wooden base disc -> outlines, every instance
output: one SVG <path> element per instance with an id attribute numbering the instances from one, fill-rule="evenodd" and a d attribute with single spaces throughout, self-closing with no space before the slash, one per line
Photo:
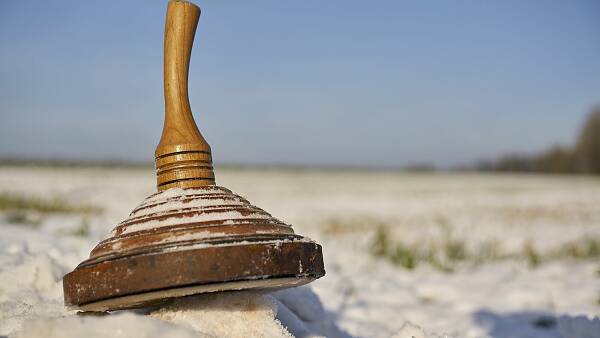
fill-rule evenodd
<path id="1" fill-rule="evenodd" d="M 287 241 L 253 242 L 242 241 L 218 245 L 194 245 L 157 252 L 120 257 L 91 264 L 82 264 L 63 278 L 65 304 L 72 308 L 77 308 L 87 311 L 106 311 L 140 307 L 153 305 L 163 300 L 200 293 L 233 290 L 258 289 L 277 289 L 296 286 L 307 283 L 324 275 L 321 247 L 316 243 L 305 240 Z"/>
<path id="2" fill-rule="evenodd" d="M 287 277 L 283 278 L 275 278 L 256 280 L 226 282 L 194 286 L 169 289 L 113 298 L 78 306 L 69 307 L 72 310 L 76 310 L 96 312 L 103 312 L 159 305 L 176 298 L 206 293 L 233 291 L 250 290 L 273 291 L 285 288 L 303 285 L 311 282 L 315 278 L 307 277 Z"/>

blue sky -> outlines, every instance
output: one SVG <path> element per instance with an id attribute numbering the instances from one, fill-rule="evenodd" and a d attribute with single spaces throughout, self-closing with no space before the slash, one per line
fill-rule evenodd
<path id="1" fill-rule="evenodd" d="M 425 162 L 448 167 L 509 152 L 534 153 L 556 144 L 571 144 L 589 109 L 600 102 L 600 1 L 581 1 L 213 1 L 195 1 L 202 9 L 190 67 L 190 100 L 198 126 L 211 145 L 216 163 L 327 165 L 393 167 Z M 151 161 L 162 128 L 163 110 L 162 83 L 162 43 L 166 1 L 22 1 L 0 2 L 0 156 Z"/>

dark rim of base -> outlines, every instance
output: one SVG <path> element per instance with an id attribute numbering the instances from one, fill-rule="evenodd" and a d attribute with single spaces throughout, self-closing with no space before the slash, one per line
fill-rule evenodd
<path id="1" fill-rule="evenodd" d="M 321 246 L 313 242 L 305 241 L 279 241 L 281 242 L 253 243 L 233 243 L 221 246 L 210 246 L 174 251 L 167 250 L 159 253 L 151 253 L 105 261 L 88 266 L 81 266 L 64 276 L 63 283 L 65 305 L 74 307 L 114 298 L 176 288 L 228 282 L 290 277 L 307 278 L 320 278 L 325 274 Z"/>

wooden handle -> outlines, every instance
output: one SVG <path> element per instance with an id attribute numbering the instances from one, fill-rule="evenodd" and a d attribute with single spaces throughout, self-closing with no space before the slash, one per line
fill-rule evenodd
<path id="1" fill-rule="evenodd" d="M 158 190 L 163 190 L 174 187 L 189 188 L 215 184 L 210 147 L 200 133 L 194 120 L 190 106 L 188 94 L 188 78 L 189 64 L 194 37 L 200 14 L 200 8 L 190 2 L 178 0 L 171 0 L 168 5 L 166 20 L 164 40 L 164 80 L 165 114 L 164 126 L 160 142 L 155 152 Z"/>

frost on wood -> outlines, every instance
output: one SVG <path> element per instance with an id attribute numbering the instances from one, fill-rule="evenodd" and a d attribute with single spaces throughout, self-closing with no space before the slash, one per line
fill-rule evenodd
<path id="1" fill-rule="evenodd" d="M 253 235 L 286 234 L 293 234 L 291 226 L 275 218 L 264 210 L 253 205 L 241 196 L 235 194 L 228 189 L 217 186 L 208 186 L 201 188 L 188 189 L 174 188 L 152 194 L 130 213 L 129 217 L 118 224 L 111 232 L 108 237 L 93 250 L 91 256 L 96 256 L 113 252 L 121 252 L 151 245 L 160 245 L 169 251 L 175 251 L 181 249 L 190 249 L 208 246 L 219 239 L 234 235 L 248 234 Z M 168 244 L 182 243 L 182 246 L 168 246 Z M 187 244 L 194 242 L 193 246 Z M 215 245 L 228 245 L 224 243 Z"/>
<path id="2" fill-rule="evenodd" d="M 196 189 L 190 189 L 172 188 L 153 195 L 148 198 L 130 214 L 129 218 L 124 221 L 113 231 L 112 235 L 132 233 L 138 231 L 186 223 L 196 223 L 214 221 L 223 221 L 232 224 L 251 219 L 259 219 L 272 220 L 274 224 L 284 224 L 265 211 L 251 204 L 243 198 L 222 187 L 212 186 L 210 188 Z M 190 216 L 180 216 L 183 211 L 194 214 Z"/>

